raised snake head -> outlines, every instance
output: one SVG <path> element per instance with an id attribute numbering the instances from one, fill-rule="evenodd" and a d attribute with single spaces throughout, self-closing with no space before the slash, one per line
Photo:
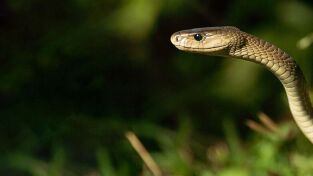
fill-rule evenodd
<path id="1" fill-rule="evenodd" d="M 179 49 L 185 51 L 204 54 L 211 55 L 217 55 L 226 56 L 230 54 L 230 51 L 242 47 L 245 43 L 242 33 L 238 28 L 230 26 L 225 26 L 223 27 L 210 27 L 198 28 L 186 30 L 179 31 L 173 34 L 170 39 L 172 43 Z"/>

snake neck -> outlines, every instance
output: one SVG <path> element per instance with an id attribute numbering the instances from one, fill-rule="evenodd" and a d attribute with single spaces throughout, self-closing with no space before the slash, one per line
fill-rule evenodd
<path id="1" fill-rule="evenodd" d="M 295 80 L 296 78 L 296 73 L 299 68 L 293 59 L 285 52 L 279 48 L 272 44 L 256 37 L 249 34 L 243 33 L 240 38 L 238 42 L 233 43 L 229 51 L 229 55 L 235 57 L 254 62 L 263 65 L 277 76 L 281 82 L 285 85 Z M 237 43 L 240 41 L 242 43 Z"/>
<path id="2" fill-rule="evenodd" d="M 236 36 L 241 40 L 236 41 L 232 45 L 229 50 L 229 55 L 238 58 L 254 62 L 263 65 L 273 73 L 280 81 L 283 85 L 285 89 L 288 98 L 288 102 L 293 116 L 296 122 L 307 138 L 313 143 L 313 111 L 311 103 L 306 88 L 306 83 L 303 74 L 301 70 L 294 60 L 285 52 L 274 45 L 270 43 L 249 34 L 241 33 L 240 37 Z"/>

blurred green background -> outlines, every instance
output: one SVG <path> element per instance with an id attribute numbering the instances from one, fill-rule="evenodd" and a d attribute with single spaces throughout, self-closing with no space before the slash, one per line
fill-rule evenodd
<path id="1" fill-rule="evenodd" d="M 135 0 L 7 0 L 0 2 L 0 150 L 0 175 L 9 176 L 71 176 L 82 175 L 87 176 L 152 175 L 143 164 L 143 162 L 124 136 L 126 131 L 133 131 L 139 138 L 156 161 L 165 175 L 236 176 L 312 175 L 313 171 L 313 153 L 312 146 L 296 128 L 289 111 L 285 94 L 280 83 L 270 72 L 258 65 L 238 60 L 204 56 L 179 51 L 170 43 L 169 38 L 172 33 L 179 30 L 198 27 L 232 25 L 269 41 L 280 47 L 293 56 L 302 68 L 310 87 L 313 82 L 313 46 L 309 44 L 313 39 L 313 0 Z M 279 130 L 275 133 L 269 131 L 261 133 L 249 128 L 245 125 L 247 120 L 259 121 L 256 116 L 260 111 L 265 112 L 277 123 Z"/>

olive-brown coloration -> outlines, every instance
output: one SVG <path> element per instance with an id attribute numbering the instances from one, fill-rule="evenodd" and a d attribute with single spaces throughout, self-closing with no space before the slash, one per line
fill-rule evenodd
<path id="1" fill-rule="evenodd" d="M 263 65 L 273 73 L 280 80 L 284 87 L 287 95 L 290 108 L 293 116 L 297 124 L 306 137 L 313 143 L 313 110 L 306 88 L 306 83 L 302 71 L 293 59 L 284 51 L 272 44 L 247 33 L 240 31 L 237 27 L 226 26 L 224 27 L 212 27 L 198 28 L 176 32 L 171 37 L 171 42 L 179 49 L 185 51 L 199 53 L 208 55 L 229 56 L 254 62 Z M 201 34 L 202 38 L 201 40 L 195 40 L 194 35 L 196 34 Z"/>

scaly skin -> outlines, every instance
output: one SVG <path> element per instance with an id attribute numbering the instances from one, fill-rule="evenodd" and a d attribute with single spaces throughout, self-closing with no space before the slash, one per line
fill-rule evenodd
<path id="1" fill-rule="evenodd" d="M 235 27 L 226 26 L 224 27 L 212 27 L 200 28 L 185 30 L 174 33 L 171 37 L 171 42 L 179 49 L 185 51 L 209 55 L 222 56 L 229 56 L 254 62 L 263 65 L 277 77 L 283 85 L 285 89 L 292 114 L 297 124 L 306 137 L 313 143 L 313 111 L 309 97 L 306 88 L 305 80 L 302 72 L 300 68 L 292 58 L 288 54 L 269 42 L 265 41 L 254 36 L 241 31 Z"/>

